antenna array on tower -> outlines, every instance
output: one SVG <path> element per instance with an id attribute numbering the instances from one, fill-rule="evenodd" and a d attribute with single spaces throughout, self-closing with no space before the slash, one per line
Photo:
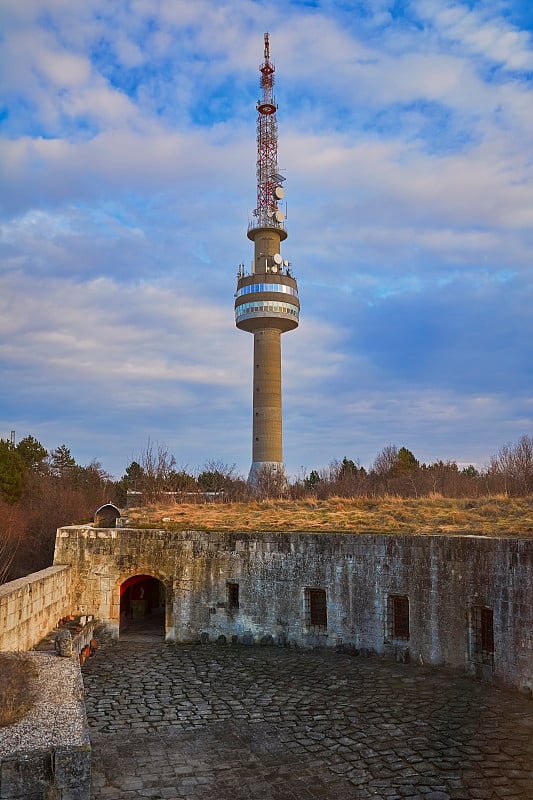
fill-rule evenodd
<path id="1" fill-rule="evenodd" d="M 267 224 L 271 226 L 273 218 L 276 225 L 282 226 L 285 217 L 278 217 L 278 200 L 283 199 L 284 193 L 281 185 L 285 179 L 279 174 L 277 161 L 278 153 L 278 137 L 276 113 L 277 109 L 273 93 L 275 68 L 270 60 L 269 33 L 264 34 L 264 62 L 260 65 L 262 97 L 257 104 L 258 117 L 257 122 L 257 207 L 253 213 L 256 220 L 255 225 L 260 226 Z"/>

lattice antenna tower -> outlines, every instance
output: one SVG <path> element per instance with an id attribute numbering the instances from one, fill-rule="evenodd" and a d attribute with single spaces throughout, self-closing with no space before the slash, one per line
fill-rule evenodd
<path id="1" fill-rule="evenodd" d="M 275 67 L 270 58 L 270 47 L 268 31 L 264 36 L 264 62 L 260 65 L 262 98 L 257 104 L 258 117 L 257 122 L 257 207 L 254 212 L 258 224 L 265 225 L 274 222 L 281 223 L 283 219 L 276 219 L 276 213 L 278 209 L 278 199 L 282 199 L 283 193 L 281 188 L 284 178 L 278 172 L 278 133 L 276 113 L 277 109 L 273 92 L 275 80 Z"/>

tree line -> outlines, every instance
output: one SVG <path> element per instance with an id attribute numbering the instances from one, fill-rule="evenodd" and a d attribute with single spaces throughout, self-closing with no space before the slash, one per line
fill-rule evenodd
<path id="1" fill-rule="evenodd" d="M 46 567 L 52 563 L 56 529 L 63 525 L 91 521 L 97 508 L 108 501 L 124 508 L 130 497 L 130 505 L 169 502 L 243 501 L 280 497 L 299 499 L 312 496 L 322 499 L 330 497 L 377 497 L 387 495 L 410 497 L 434 495 L 450 498 L 480 497 L 498 494 L 521 496 L 533 494 L 533 436 L 523 435 L 517 443 L 504 445 L 481 470 L 473 466 L 461 467 L 454 461 L 438 461 L 429 464 L 421 463 L 408 448 L 388 445 L 382 449 L 368 470 L 356 459 L 333 460 L 327 467 L 304 470 L 296 479 L 288 480 L 267 468 L 260 475 L 252 488 L 234 466 L 211 460 L 196 472 L 177 466 L 176 458 L 165 446 L 148 443 L 137 459 L 131 462 L 119 480 L 113 480 L 98 461 L 82 466 L 77 463 L 65 443 L 49 452 L 33 436 L 28 435 L 17 444 L 0 438 L 0 583 Z"/>
<path id="2" fill-rule="evenodd" d="M 94 512 L 109 496 L 114 498 L 114 483 L 99 463 L 95 461 L 85 466 L 78 465 L 65 444 L 49 452 L 31 434 L 17 443 L 0 439 L 0 583 L 46 567 L 52 563 L 56 529 L 62 525 L 90 520 Z"/>
<path id="3" fill-rule="evenodd" d="M 421 463 L 407 447 L 398 448 L 394 445 L 387 445 L 377 456 L 368 471 L 358 462 L 345 457 L 341 461 L 332 461 L 327 469 L 313 470 L 299 482 L 299 489 L 304 494 L 310 491 L 322 499 L 332 496 L 349 497 L 363 496 L 370 497 L 393 495 L 406 498 L 433 495 L 449 498 L 473 498 L 498 495 L 525 496 L 533 493 L 533 437 L 524 435 L 516 444 L 504 445 L 496 455 L 491 456 L 488 464 L 480 469 L 470 465 L 461 468 L 455 461 L 439 460 L 429 464 Z"/>

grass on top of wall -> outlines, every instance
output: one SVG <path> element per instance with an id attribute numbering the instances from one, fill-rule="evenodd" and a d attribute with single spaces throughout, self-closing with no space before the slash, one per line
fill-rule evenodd
<path id="1" fill-rule="evenodd" d="M 129 527 L 157 528 L 170 530 L 343 532 L 358 533 L 407 533 L 415 535 L 444 534 L 454 535 L 469 534 L 531 538 L 533 534 L 533 497 L 512 498 L 501 496 L 491 498 L 451 499 L 434 496 L 412 499 L 406 499 L 393 496 L 380 498 L 330 498 L 326 500 L 311 498 L 300 500 L 268 500 L 252 502 L 157 505 L 130 510 L 127 515 Z"/>
<path id="2" fill-rule="evenodd" d="M 32 662 L 22 655 L 13 653 L 0 653 L 0 727 L 4 727 L 16 722 L 26 715 L 32 707 L 34 702 L 34 680 L 36 676 L 36 671 Z"/>

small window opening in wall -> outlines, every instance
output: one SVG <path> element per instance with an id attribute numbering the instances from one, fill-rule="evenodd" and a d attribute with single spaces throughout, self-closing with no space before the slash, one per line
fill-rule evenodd
<path id="1" fill-rule="evenodd" d="M 233 583 L 227 582 L 227 607 L 230 609 L 239 609 L 239 583 Z"/>
<path id="2" fill-rule="evenodd" d="M 410 635 L 409 620 L 409 598 L 405 595 L 390 595 L 388 598 L 387 611 L 387 631 L 390 638 L 396 639 L 409 640 Z"/>
<path id="3" fill-rule="evenodd" d="M 315 626 L 323 628 L 327 628 L 327 605 L 326 590 L 318 588 L 305 588 L 305 601 L 306 623 L 310 626 Z"/>
<path id="4" fill-rule="evenodd" d="M 473 660 L 479 663 L 488 664 L 493 664 L 494 658 L 494 639 L 493 616 L 493 609 L 482 606 L 473 606 L 471 609 L 471 655 Z"/>

